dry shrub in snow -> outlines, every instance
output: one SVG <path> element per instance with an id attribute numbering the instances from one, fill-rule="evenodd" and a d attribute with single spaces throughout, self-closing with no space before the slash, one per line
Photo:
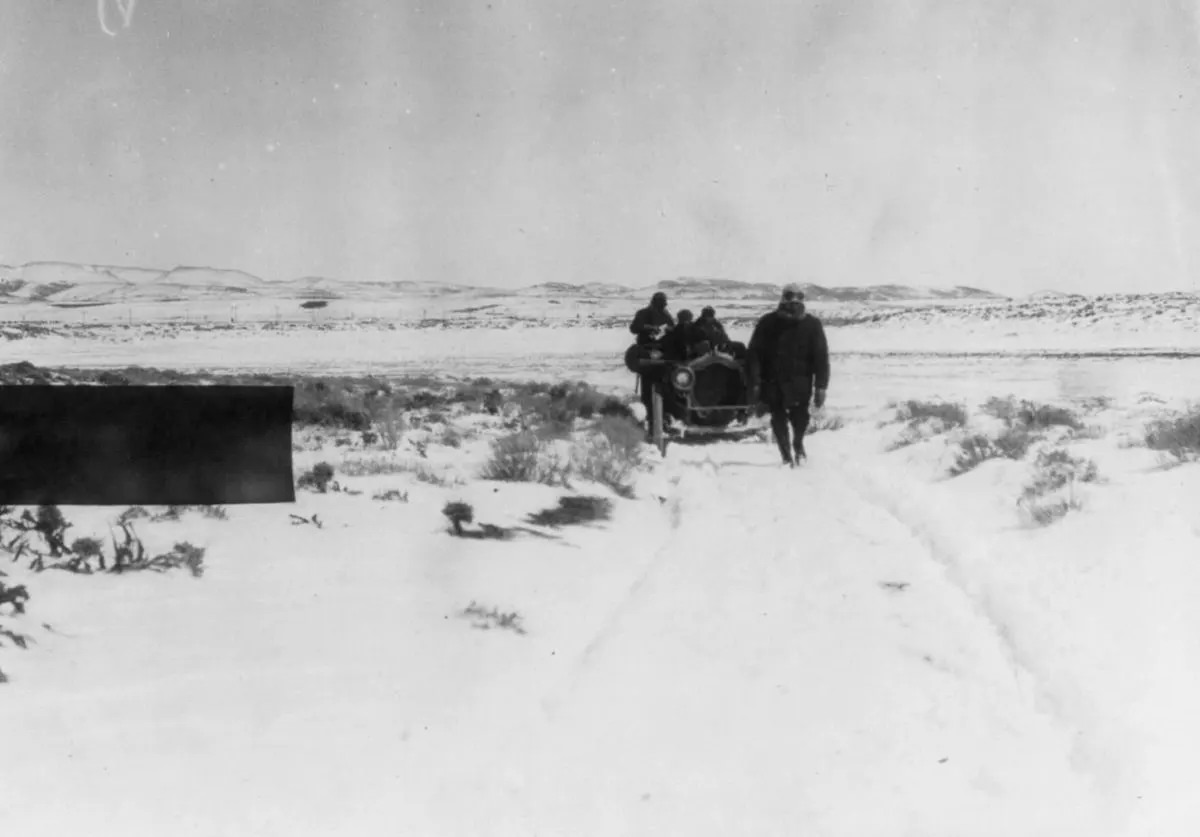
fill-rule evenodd
<path id="1" fill-rule="evenodd" d="M 623 456 L 619 448 L 615 448 L 609 440 L 598 434 L 591 434 L 575 442 L 571 450 L 570 474 L 581 479 L 608 486 L 621 497 L 633 497 L 633 480 L 638 463 Z"/>
<path id="2" fill-rule="evenodd" d="M 473 620 L 472 625 L 476 629 L 487 630 L 497 628 L 511 630 L 523 636 L 527 632 L 522 625 L 522 617 L 516 612 L 502 613 L 496 608 L 487 609 L 473 601 L 459 615 Z"/>
<path id="3" fill-rule="evenodd" d="M 152 521 L 158 522 L 167 521 L 179 521 L 186 512 L 194 509 L 208 518 L 224 520 L 229 518 L 227 512 L 222 505 L 198 505 L 194 506 L 184 505 L 167 505 L 163 511 L 156 514 L 149 514 L 145 509 L 141 510 L 148 515 Z"/>
<path id="4" fill-rule="evenodd" d="M 993 438 L 983 434 L 973 434 L 959 442 L 959 451 L 949 472 L 953 476 L 958 476 L 972 470 L 984 461 L 1001 458 L 1016 460 L 1024 459 L 1030 447 L 1041 437 L 1022 426 L 1012 425 Z"/>
<path id="5" fill-rule="evenodd" d="M 1066 498 L 1023 500 L 1019 501 L 1019 506 L 1026 517 L 1033 526 L 1047 526 L 1065 517 L 1070 511 L 1082 509 L 1082 505 L 1077 497 L 1073 495 Z"/>
<path id="6" fill-rule="evenodd" d="M 34 512 L 26 508 L 19 517 L 12 516 L 15 510 L 13 506 L 0 506 L 0 545 L 13 556 L 15 562 L 27 555 L 31 558 L 31 568 L 39 571 L 46 568 L 46 560 L 73 555 L 65 540 L 66 532 L 73 525 L 65 520 L 60 509 L 54 505 L 39 505 Z M 68 562 L 72 569 L 79 562 L 71 556 Z M 5 529 L 14 534 L 10 537 L 3 534 Z"/>
<path id="7" fill-rule="evenodd" d="M 65 531 L 73 525 L 65 520 L 60 509 L 54 505 L 39 505 L 34 515 L 27 510 L 23 513 L 22 520 L 30 530 L 39 534 L 45 542 L 50 552 L 51 557 L 60 557 L 69 551 L 65 541 Z"/>
<path id="8" fill-rule="evenodd" d="M 326 493 L 334 475 L 334 468 L 328 462 L 320 462 L 311 469 L 305 472 L 298 478 L 297 487 L 302 488 L 310 488 L 322 493 Z"/>
<path id="9" fill-rule="evenodd" d="M 1104 411 L 1112 407 L 1113 403 L 1113 399 L 1108 396 L 1095 396 L 1084 399 L 1079 406 L 1086 412 L 1092 413 Z"/>
<path id="10" fill-rule="evenodd" d="M 963 426 L 967 420 L 965 408 L 960 404 L 935 401 L 910 400 L 892 405 L 896 408 L 895 419 L 905 425 L 896 439 L 888 446 L 888 450 L 894 451 L 956 428 Z"/>
<path id="11" fill-rule="evenodd" d="M 558 485 L 567 485 L 573 477 L 609 486 L 622 497 L 632 496 L 635 471 L 643 462 L 644 433 L 636 423 L 623 417 L 605 416 L 595 421 L 591 427 L 568 442 L 531 430 L 526 430 L 498 438 L 492 442 L 492 453 L 480 475 L 485 479 Z"/>
<path id="12" fill-rule="evenodd" d="M 389 407 L 388 409 L 377 409 L 372 414 L 372 424 L 373 432 L 380 446 L 387 450 L 396 450 L 408 428 L 405 416 L 400 412 Z"/>
<path id="13" fill-rule="evenodd" d="M 936 401 L 922 401 L 909 399 L 896 405 L 896 420 L 905 422 L 911 425 L 932 420 L 938 422 L 943 429 L 947 430 L 965 425 L 967 421 L 967 415 L 965 407 L 961 404 Z"/>
<path id="14" fill-rule="evenodd" d="M 35 514 L 26 509 L 19 518 L 11 517 L 12 507 L 0 507 L 0 528 L 17 532 L 11 539 L 0 540 L 0 548 L 12 555 L 15 562 L 28 556 L 30 569 L 40 572 L 50 568 L 85 574 L 101 571 L 116 572 L 146 569 L 162 571 L 185 566 L 197 577 L 202 576 L 205 550 L 186 543 L 177 543 L 171 552 L 151 557 L 134 529 L 133 519 L 146 514 L 142 507 L 134 507 L 122 513 L 115 522 L 125 537 L 120 542 L 113 532 L 111 562 L 104 552 L 104 542 L 94 537 L 76 537 L 68 547 L 65 541 L 65 531 L 73 526 L 63 518 L 61 511 L 56 505 L 42 505 Z"/>
<path id="15" fill-rule="evenodd" d="M 493 439 L 491 456 L 482 469 L 481 476 L 485 479 L 516 482 L 528 482 L 558 485 L 565 483 L 566 473 L 564 468 L 553 456 L 549 445 L 533 431 L 526 430 Z"/>
<path id="16" fill-rule="evenodd" d="M 574 476 L 610 487 L 621 497 L 633 497 L 634 476 L 644 460 L 644 430 L 630 418 L 607 416 L 598 420 L 588 432 L 574 442 L 571 452 L 570 473 Z"/>
<path id="17" fill-rule="evenodd" d="M 459 537 L 481 539 L 508 540 L 514 536 L 512 530 L 482 522 L 477 530 L 468 530 L 464 528 L 464 524 L 470 524 L 474 522 L 474 509 L 470 504 L 460 501 L 448 502 L 441 513 L 450 520 L 452 533 Z"/>
<path id="18" fill-rule="evenodd" d="M 5 617 L 15 617 L 25 614 L 25 604 L 30 597 L 24 585 L 8 586 L 0 580 L 0 607 L 8 607 L 9 613 L 0 612 L 0 648 L 8 641 L 19 648 L 26 649 L 30 640 L 28 636 L 5 624 Z M 7 676 L 0 669 L 0 684 L 8 682 Z"/>
<path id="19" fill-rule="evenodd" d="M 510 402 L 516 405 L 521 414 L 529 418 L 533 424 L 557 428 L 560 436 L 570 431 L 578 419 L 588 420 L 598 415 L 615 416 L 630 414 L 629 408 L 613 397 L 603 395 L 585 382 L 551 384 L 537 383 L 526 384 L 515 391 Z"/>
<path id="20" fill-rule="evenodd" d="M 527 430 L 503 436 L 492 441 L 492 456 L 485 465 L 482 474 L 485 479 L 524 482 L 538 482 L 542 471 L 542 442 L 535 433 Z"/>
<path id="21" fill-rule="evenodd" d="M 308 425 L 364 431 L 370 428 L 371 420 L 359 382 L 353 379 L 337 378 L 302 378 L 294 383 L 293 410 L 293 422 L 298 425 Z"/>
<path id="22" fill-rule="evenodd" d="M 439 471 L 431 465 L 416 460 L 389 458 L 360 458 L 344 460 L 339 467 L 343 475 L 355 477 L 406 474 L 410 474 L 420 482 L 441 487 L 445 487 L 459 483 L 460 481 Z"/>
<path id="23" fill-rule="evenodd" d="M 176 568 L 185 568 L 189 570 L 193 577 L 202 577 L 204 570 L 203 564 L 206 550 L 186 542 L 180 542 L 175 544 L 170 552 L 164 553 L 144 561 L 125 566 L 123 570 L 151 570 L 161 572 Z"/>
<path id="24" fill-rule="evenodd" d="M 161 572 L 177 568 L 187 568 L 195 578 L 202 577 L 204 570 L 203 563 L 206 550 L 186 542 L 177 542 L 170 552 L 152 556 L 148 554 L 143 543 L 134 530 L 132 522 L 127 521 L 117 523 L 124 536 L 123 542 L 118 543 L 116 533 L 112 535 L 114 558 L 111 572 L 143 571 L 147 570 Z"/>
<path id="25" fill-rule="evenodd" d="M 577 525 L 611 519 L 612 501 L 606 498 L 590 496 L 567 496 L 560 498 L 557 508 L 547 509 L 528 516 L 529 523 L 556 528 L 569 525 Z"/>
<path id="26" fill-rule="evenodd" d="M 20 615 L 25 613 L 25 605 L 30 597 L 24 585 L 7 586 L 4 582 L 0 580 L 0 607 L 9 607 L 12 614 Z"/>
<path id="27" fill-rule="evenodd" d="M 465 437 L 465 434 L 457 428 L 447 425 L 440 436 L 440 443 L 445 446 L 457 449 L 461 447 Z"/>
<path id="28" fill-rule="evenodd" d="M 1066 427 L 1072 430 L 1081 430 L 1084 426 L 1079 417 L 1068 408 L 1025 400 L 1018 401 L 1011 396 L 1007 398 L 994 397 L 983 403 L 981 410 L 1013 426 L 1020 425 L 1032 430 L 1043 430 L 1058 426 Z"/>
<path id="29" fill-rule="evenodd" d="M 87 537 L 75 539 L 71 545 L 70 550 L 73 555 L 79 557 L 82 561 L 86 562 L 94 558 L 99 563 L 103 563 L 103 544 L 101 540 L 97 538 Z"/>
<path id="30" fill-rule="evenodd" d="M 1082 504 L 1075 490 L 1075 484 L 1079 482 L 1095 482 L 1098 477 L 1098 469 L 1094 461 L 1075 457 L 1061 447 L 1039 453 L 1034 465 L 1034 478 L 1024 487 L 1017 506 L 1026 518 L 1034 525 L 1044 526 L 1062 518 L 1070 511 L 1082 508 Z"/>
<path id="31" fill-rule="evenodd" d="M 450 502 L 443 508 L 442 512 L 449 520 L 455 533 L 459 535 L 463 534 L 463 525 L 472 523 L 474 519 L 474 512 L 473 508 L 470 504 L 463 502 Z"/>
<path id="32" fill-rule="evenodd" d="M 1163 452 L 1178 461 L 1194 461 L 1200 457 L 1200 407 L 1193 407 L 1184 414 L 1173 418 L 1156 420 L 1148 425 L 1145 432 L 1145 443 L 1150 449 Z"/>

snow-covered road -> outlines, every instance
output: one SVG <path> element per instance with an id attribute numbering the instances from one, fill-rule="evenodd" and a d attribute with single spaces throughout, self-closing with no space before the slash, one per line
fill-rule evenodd
<path id="1" fill-rule="evenodd" d="M 11 660 L 0 739 L 5 741 L 0 821 L 15 834 L 142 834 L 719 835 L 1120 835 L 1128 832 L 1128 804 L 1103 760 L 1059 699 L 974 589 L 951 571 L 954 538 L 936 538 L 903 516 L 904 497 L 872 488 L 865 450 L 846 432 L 813 436 L 809 465 L 783 471 L 771 446 L 755 442 L 673 447 L 636 502 L 623 505 L 609 528 L 574 530 L 566 541 L 480 542 L 448 537 L 438 511 L 449 494 L 432 490 L 392 507 L 365 500 L 387 477 L 357 480 L 366 496 L 302 495 L 296 513 L 321 512 L 325 528 L 290 526 L 279 508 L 245 507 L 189 538 L 210 548 L 206 577 L 36 578 L 31 611 L 71 636 L 41 635 L 42 650 Z M 480 520 L 548 505 L 557 491 L 548 487 L 477 482 L 451 491 L 473 502 Z M 529 632 L 471 631 L 454 612 L 476 598 L 521 610 Z"/>
<path id="2" fill-rule="evenodd" d="M 1004 638 L 902 523 L 856 491 L 834 463 L 820 460 L 799 471 L 781 471 L 762 445 L 677 449 L 664 506 L 673 527 L 648 568 L 573 660 L 566 675 L 541 700 L 545 713 L 535 726 L 515 729 L 503 760 L 507 778 L 467 806 L 481 833 L 918 835 L 1103 834 L 1100 802 L 1087 777 L 1071 767 L 1071 735 L 1040 707 L 1031 677 L 1016 664 Z"/>

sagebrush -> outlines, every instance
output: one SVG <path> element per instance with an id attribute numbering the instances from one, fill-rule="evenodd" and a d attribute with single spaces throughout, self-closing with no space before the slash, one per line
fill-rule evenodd
<path id="1" fill-rule="evenodd" d="M 497 438 L 491 442 L 491 455 L 482 469 L 481 476 L 485 479 L 515 482 L 527 482 L 560 485 L 566 482 L 566 468 L 555 459 L 549 446 L 538 434 L 530 430 L 524 430 Z"/>
<path id="2" fill-rule="evenodd" d="M 1040 452 L 1034 463 L 1032 479 L 1025 485 L 1017 502 L 1019 510 L 1033 525 L 1044 526 L 1061 519 L 1071 511 L 1082 508 L 1082 501 L 1075 488 L 1076 483 L 1087 483 L 1096 481 L 1099 475 L 1098 468 L 1093 460 L 1076 457 L 1062 447 Z"/>
<path id="3" fill-rule="evenodd" d="M 893 451 L 916 443 L 931 436 L 943 433 L 965 425 L 967 421 L 967 412 L 961 404 L 938 401 L 923 401 L 911 399 L 893 405 L 895 409 L 894 420 L 904 423 L 904 427 L 887 449 Z"/>
<path id="4" fill-rule="evenodd" d="M 1026 400 L 1019 400 L 1011 396 L 1005 398 L 993 397 L 987 400 L 982 406 L 982 411 L 1011 425 L 1020 425 L 1032 430 L 1044 430 L 1056 427 L 1064 427 L 1074 430 L 1082 430 L 1085 424 L 1073 411 L 1065 407 Z"/>
<path id="5" fill-rule="evenodd" d="M 951 476 L 958 476 L 972 470 L 985 461 L 993 459 L 1022 460 L 1032 446 L 1040 437 L 1026 427 L 1014 425 L 1006 427 L 1001 433 L 993 437 L 982 434 L 971 434 L 958 443 L 958 451 L 950 471 Z"/>
<path id="6" fill-rule="evenodd" d="M 1168 455 L 1179 461 L 1194 461 L 1200 458 L 1200 406 L 1191 408 L 1179 416 L 1156 420 L 1146 426 L 1144 440 L 1147 447 Z"/>
<path id="7" fill-rule="evenodd" d="M 66 543 L 65 534 L 73 525 L 67 521 L 58 506 L 44 505 L 31 512 L 28 508 L 17 517 L 12 507 L 0 507 L 0 548 L 11 556 L 13 561 L 28 559 L 30 569 L 40 572 L 51 568 L 81 574 L 100 572 L 120 573 L 137 570 L 163 571 L 176 568 L 186 568 L 197 578 L 203 574 L 204 549 L 185 542 L 176 543 L 170 552 L 151 556 L 135 527 L 135 521 L 146 518 L 149 513 L 141 507 L 131 507 L 117 516 L 110 528 L 111 551 L 105 552 L 106 543 L 99 538 L 88 536 L 74 538 L 70 544 Z"/>

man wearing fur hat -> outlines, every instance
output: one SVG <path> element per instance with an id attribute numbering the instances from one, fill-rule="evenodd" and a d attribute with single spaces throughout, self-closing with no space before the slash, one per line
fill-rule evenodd
<path id="1" fill-rule="evenodd" d="M 762 317 L 755 326 L 748 349 L 752 377 L 757 401 L 764 404 L 770 412 L 772 430 L 784 463 L 793 467 L 806 456 L 804 437 L 810 421 L 809 408 L 810 400 L 818 410 L 824 405 L 830 374 L 828 347 L 822 324 L 817 318 L 806 312 L 801 288 L 796 283 L 784 286 L 778 309 Z"/>

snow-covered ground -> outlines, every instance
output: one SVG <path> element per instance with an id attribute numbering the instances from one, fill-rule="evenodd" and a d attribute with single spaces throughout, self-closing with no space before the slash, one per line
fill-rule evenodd
<path id="1" fill-rule="evenodd" d="M 195 331 L 148 325 L 90 331 L 81 329 L 0 341 L 0 364 L 27 361 L 49 365 L 111 367 L 135 365 L 190 370 L 224 371 L 251 368 L 293 373 L 485 376 L 512 379 L 568 378 L 608 387 L 632 387 L 632 376 L 620 360 L 632 339 L 625 328 L 569 328 L 567 324 L 470 329 L 361 326 L 345 322 L 275 331 L 250 323 L 220 331 Z M 861 389 L 869 401 L 883 388 L 885 397 L 913 397 L 909 383 L 942 391 L 949 398 L 963 386 L 1046 385 L 1090 394 L 1130 395 L 1142 390 L 1170 392 L 1196 378 L 1200 362 L 1200 335 L 1132 329 L 1127 333 L 1087 331 L 1061 325 L 1057 333 L 1017 333 L 989 342 L 973 331 L 893 325 L 827 327 L 839 392 L 848 393 Z M 749 341 L 750 328 L 730 328 L 731 338 Z M 972 323 L 962 328 L 1000 330 L 996 324 Z"/>
<path id="2" fill-rule="evenodd" d="M 1158 359 L 838 355 L 827 410 L 847 424 L 811 435 L 806 467 L 784 472 L 766 441 L 671 447 L 642 470 L 632 500 L 591 484 L 566 488 L 482 480 L 477 473 L 499 428 L 464 418 L 462 446 L 429 444 L 420 460 L 408 436 L 400 454 L 443 476 L 438 484 L 415 471 L 338 479 L 361 494 L 300 492 L 296 506 L 232 506 L 225 521 L 195 515 L 142 528 L 152 548 L 184 540 L 207 548 L 203 578 L 180 573 L 87 577 L 4 565 L 5 582 L 29 585 L 28 612 L 7 622 L 31 633 L 31 649 L 0 648 L 0 825 L 11 834 L 700 835 L 1195 835 L 1200 824 L 1188 766 L 1200 743 L 1200 620 L 1191 606 L 1200 591 L 1200 464 L 1163 469 L 1156 454 L 1134 444 L 1145 422 L 1195 397 L 1196 361 Z M 621 335 L 599 329 L 547 344 L 552 329 L 526 334 L 427 330 L 418 336 L 321 332 L 319 345 L 272 336 L 173 337 L 148 345 L 42 338 L 6 342 L 0 363 L 298 368 L 414 371 L 437 361 L 452 375 L 498 374 L 629 387 Z M 1059 445 L 1097 463 L 1100 479 L 1077 486 L 1083 506 L 1044 528 L 1026 525 L 1015 503 L 1032 475 L 1032 461 L 993 460 L 952 479 L 945 472 L 962 429 L 890 450 L 899 429 L 886 402 L 905 397 L 962 400 L 972 411 L 970 431 L 989 428 L 980 403 L 1010 393 L 1072 406 L 1091 428 Z M 612 498 L 611 521 L 494 541 L 451 536 L 441 511 L 448 501 L 470 502 L 478 522 L 511 526 L 577 492 Z M 106 533 L 116 509 L 64 508 L 74 536 Z M 377 455 L 325 443 L 296 453 L 296 467 Z M 470 605 L 519 614 L 522 630 L 477 630 Z M 391 487 L 408 493 L 407 503 L 371 499 Z M 323 525 L 297 524 L 289 514 L 319 518 Z"/>

